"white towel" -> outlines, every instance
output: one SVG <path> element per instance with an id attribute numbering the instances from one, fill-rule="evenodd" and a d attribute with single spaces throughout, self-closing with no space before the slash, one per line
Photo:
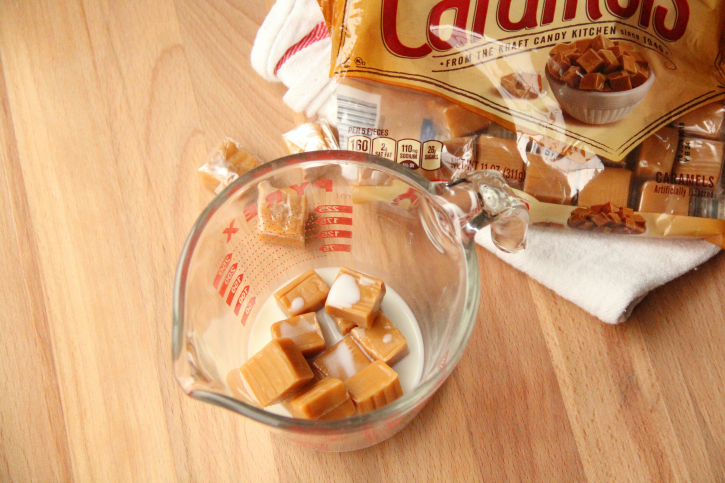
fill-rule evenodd
<path id="1" fill-rule="evenodd" d="M 484 229 L 476 237 L 476 241 L 510 264 L 607 323 L 618 323 L 626 320 L 635 306 L 653 289 L 689 271 L 718 253 L 720 248 L 703 241 L 688 240 L 651 239 L 612 235 L 605 235 L 531 227 L 527 249 L 519 254 L 506 254 L 495 248 L 490 239 L 490 231 Z M 296 112 L 305 112 L 310 117 L 316 114 L 329 120 L 336 120 L 330 100 L 335 84 L 328 79 L 331 43 L 322 14 L 315 0 L 278 0 L 260 28 L 252 52 L 252 65 L 266 80 L 283 82 L 289 89 L 283 100 Z"/>

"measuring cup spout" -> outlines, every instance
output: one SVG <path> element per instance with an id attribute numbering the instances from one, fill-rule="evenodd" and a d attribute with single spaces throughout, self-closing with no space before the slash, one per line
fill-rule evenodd
<path id="1" fill-rule="evenodd" d="M 471 242 L 478 231 L 486 226 L 491 225 L 491 235 L 494 245 L 503 251 L 511 253 L 525 249 L 527 229 L 529 218 L 528 206 L 524 200 L 516 196 L 500 173 L 493 170 L 482 170 L 468 173 L 451 181 L 439 183 L 436 187 L 436 194 L 443 199 L 445 207 L 459 218 L 461 223 L 461 235 L 465 244 Z"/>

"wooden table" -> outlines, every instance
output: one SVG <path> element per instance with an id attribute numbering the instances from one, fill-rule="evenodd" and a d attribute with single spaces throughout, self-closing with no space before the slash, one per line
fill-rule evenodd
<path id="1" fill-rule="evenodd" d="M 248 65 L 254 36 L 269 7 L 260 0 L 70 0 L 51 2 L 7 0 L 0 3 L 0 227 L 3 276 L 0 288 L 0 481 L 135 481 L 406 481 L 653 481 L 725 482 L 725 254 L 653 293 L 641 304 L 628 324 L 608 327 L 484 251 L 478 250 L 484 288 L 477 326 L 466 353 L 450 379 L 411 425 L 384 444 L 350 454 L 327 454 L 301 449 L 232 413 L 185 396 L 171 374 L 171 309 L 174 268 L 187 232 L 211 196 L 203 190 L 194 172 L 221 136 L 234 136 L 265 160 L 286 154 L 279 134 L 293 128 L 296 116 L 282 103 L 283 85 L 264 82 Z"/>

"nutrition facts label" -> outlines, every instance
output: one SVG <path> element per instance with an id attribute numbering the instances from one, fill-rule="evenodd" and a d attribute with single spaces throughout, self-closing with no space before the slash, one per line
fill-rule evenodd
<path id="1" fill-rule="evenodd" d="M 413 169 L 435 170 L 440 168 L 441 164 L 442 142 L 433 140 L 422 143 L 414 139 L 404 139 L 396 141 L 395 139 L 384 137 L 377 137 L 373 139 L 367 136 L 357 136 L 348 137 L 347 150 L 362 152 L 385 158 Z"/>

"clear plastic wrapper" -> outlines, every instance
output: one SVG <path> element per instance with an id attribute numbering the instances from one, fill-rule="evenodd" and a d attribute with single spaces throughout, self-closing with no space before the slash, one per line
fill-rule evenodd
<path id="1" fill-rule="evenodd" d="M 468 1 L 342 0 L 327 4 L 329 25 L 333 40 L 331 75 L 338 79 L 338 127 L 341 148 L 379 155 L 410 167 L 430 179 L 450 179 L 472 170 L 492 169 L 500 172 L 511 186 L 531 204 L 531 223 L 598 232 L 660 237 L 699 237 L 723 246 L 725 242 L 725 192 L 722 179 L 725 135 L 725 71 L 720 41 L 725 17 L 725 3 L 680 0 L 668 6 L 633 2 L 624 8 L 615 2 L 579 4 L 548 2 Z"/>
<path id="2" fill-rule="evenodd" d="M 200 167 L 198 171 L 199 177 L 203 185 L 208 189 L 216 193 L 220 192 L 241 175 L 262 164 L 260 160 L 249 152 L 238 143 L 230 138 L 224 138 L 212 152 L 207 163 Z"/>
<path id="3" fill-rule="evenodd" d="M 334 150 L 339 149 L 338 142 L 329 125 L 325 120 L 319 119 L 301 125 L 283 135 L 283 138 L 289 150 L 290 154 L 297 154 L 302 152 L 306 152 L 322 150 Z"/>

